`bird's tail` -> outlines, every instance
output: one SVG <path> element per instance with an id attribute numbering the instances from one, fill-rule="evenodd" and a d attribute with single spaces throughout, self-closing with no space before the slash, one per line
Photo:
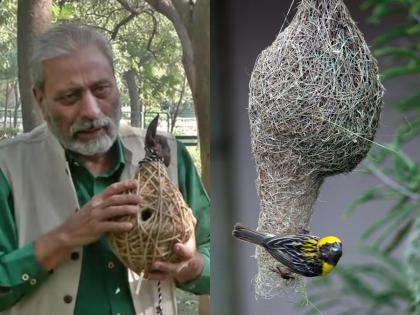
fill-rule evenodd
<path id="1" fill-rule="evenodd" d="M 253 230 L 238 223 L 234 226 L 234 229 L 232 233 L 233 236 L 244 241 L 259 245 L 263 245 L 267 237 L 268 236 L 264 234 Z"/>

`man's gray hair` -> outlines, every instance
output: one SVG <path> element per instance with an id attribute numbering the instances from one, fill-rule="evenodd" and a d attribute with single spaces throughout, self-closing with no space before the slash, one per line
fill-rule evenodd
<path id="1" fill-rule="evenodd" d="M 71 54 L 82 48 L 93 45 L 99 49 L 109 61 L 113 71 L 114 71 L 113 57 L 112 49 L 107 39 L 97 31 L 92 28 L 71 23 L 65 23 L 52 28 L 48 31 L 35 39 L 31 61 L 32 67 L 32 76 L 35 87 L 42 89 L 44 88 L 43 62 L 51 59 Z"/>

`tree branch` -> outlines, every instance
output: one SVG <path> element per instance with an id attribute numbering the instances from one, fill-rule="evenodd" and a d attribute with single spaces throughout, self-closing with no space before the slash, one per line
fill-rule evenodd
<path id="1" fill-rule="evenodd" d="M 154 38 L 157 32 L 157 28 L 158 24 L 155 15 L 150 11 L 145 11 L 145 13 L 150 15 L 152 19 L 152 23 L 153 27 L 152 32 L 149 38 L 147 45 L 147 51 L 148 51 L 152 54 L 155 59 L 157 59 L 157 57 L 154 51 L 152 51 L 151 46 Z"/>
<path id="2" fill-rule="evenodd" d="M 118 23 L 117 24 L 111 32 L 111 40 L 114 40 L 117 36 L 120 29 L 120 28 L 128 23 L 138 15 L 138 13 L 130 13 L 130 15 L 129 15 L 123 19 Z"/>
<path id="3" fill-rule="evenodd" d="M 196 86 L 196 76 L 194 66 L 194 55 L 191 40 L 188 33 L 187 29 L 183 22 L 182 18 L 177 10 L 173 4 L 171 0 L 144 0 L 157 11 L 167 17 L 173 24 L 176 32 L 180 40 L 182 47 L 182 61 L 187 77 L 188 82 L 191 90 L 194 95 Z"/>
<path id="4" fill-rule="evenodd" d="M 179 109 L 183 99 L 185 91 L 186 85 L 186 79 L 184 75 L 184 77 L 182 87 L 177 104 L 176 103 L 174 114 L 173 112 L 171 127 L 170 133 L 174 133 L 173 132 L 178 114 L 179 113 Z"/>
<path id="5" fill-rule="evenodd" d="M 420 201 L 420 194 L 414 192 L 404 186 L 392 178 L 387 175 L 381 170 L 371 162 L 367 160 L 364 160 L 362 164 L 367 168 L 379 179 L 386 185 L 393 189 L 397 191 L 401 194 L 415 201 Z"/>
<path id="6" fill-rule="evenodd" d="M 116 38 L 121 27 L 128 23 L 137 16 L 144 12 L 146 12 L 144 4 L 138 7 L 133 7 L 125 0 L 117 0 L 117 1 L 123 8 L 129 12 L 130 12 L 130 15 L 129 15 L 120 21 L 114 28 L 111 32 L 111 40 L 113 40 Z"/>
<path id="7" fill-rule="evenodd" d="M 137 15 L 143 12 L 141 11 L 144 11 L 144 6 L 137 7 L 133 7 L 125 0 L 117 0 L 117 2 L 121 4 L 122 7 L 131 13 Z"/>

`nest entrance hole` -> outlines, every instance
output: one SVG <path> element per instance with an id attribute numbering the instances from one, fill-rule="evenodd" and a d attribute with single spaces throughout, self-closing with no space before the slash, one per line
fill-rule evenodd
<path id="1" fill-rule="evenodd" d="M 146 208 L 141 211 L 141 218 L 143 222 L 145 222 L 149 220 L 153 215 L 154 214 L 154 210 L 153 210 L 149 208 Z"/>

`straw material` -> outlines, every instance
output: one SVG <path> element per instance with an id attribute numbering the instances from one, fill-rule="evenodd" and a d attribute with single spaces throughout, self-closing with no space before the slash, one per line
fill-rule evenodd
<path id="1" fill-rule="evenodd" d="M 144 161 L 140 163 L 136 178 L 138 182 L 137 190 L 131 193 L 136 193 L 142 197 L 137 217 L 126 217 L 121 220 L 129 220 L 136 226 L 132 230 L 126 233 L 113 233 L 109 235 L 109 243 L 112 249 L 124 264 L 125 266 L 138 274 L 150 271 L 152 263 L 158 260 L 172 262 L 176 261 L 176 257 L 173 251 L 174 245 L 178 242 L 186 242 L 191 236 L 194 231 L 191 210 L 185 202 L 180 192 L 171 181 L 162 162 L 158 161 Z"/>
<path id="2" fill-rule="evenodd" d="M 281 235 L 295 234 L 308 229 L 312 210 L 324 177 L 350 171 L 366 156 L 377 128 L 382 104 L 383 88 L 379 80 L 377 63 L 371 54 L 366 43 L 344 4 L 342 0 L 302 0 L 292 21 L 277 37 L 273 43 L 258 56 L 250 81 L 249 110 L 252 148 L 256 164 L 257 174 L 256 185 L 261 207 L 258 230 Z M 264 249 L 257 248 L 256 256 L 258 261 L 259 269 L 256 279 L 256 294 L 268 298 L 283 292 L 283 288 L 301 289 L 302 279 L 285 281 L 274 275 L 270 269 L 278 265 Z"/>

